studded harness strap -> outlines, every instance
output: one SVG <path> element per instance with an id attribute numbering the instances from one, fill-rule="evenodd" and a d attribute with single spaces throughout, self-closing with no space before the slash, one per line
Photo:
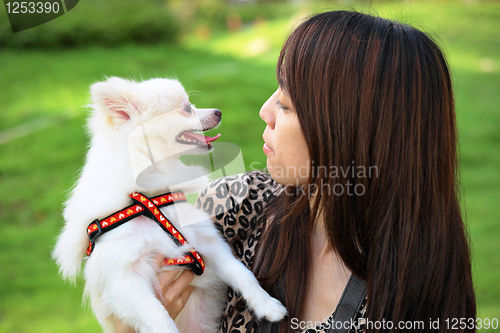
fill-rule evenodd
<path id="1" fill-rule="evenodd" d="M 171 238 L 178 246 L 188 244 L 183 236 L 170 222 L 160 210 L 160 208 L 179 202 L 185 202 L 187 201 L 183 192 L 175 192 L 163 194 L 152 198 L 151 199 L 141 193 L 135 192 L 129 195 L 135 203 L 121 210 L 116 212 L 101 220 L 95 219 L 87 228 L 87 232 L 89 239 L 89 244 L 85 254 L 89 257 L 94 249 L 96 240 L 104 233 L 109 231 L 125 223 L 138 216 L 143 215 L 155 221 Z M 205 267 L 204 261 L 200 255 L 196 250 L 192 249 L 180 258 L 165 258 L 163 265 L 187 265 L 197 275 L 203 274 Z"/>

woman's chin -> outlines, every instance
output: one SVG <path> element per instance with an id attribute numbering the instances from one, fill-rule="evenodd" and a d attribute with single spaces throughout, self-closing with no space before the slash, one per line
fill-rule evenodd
<path id="1" fill-rule="evenodd" d="M 287 168 L 279 166 L 271 166 L 268 159 L 267 169 L 273 180 L 282 185 L 287 186 L 299 187 L 307 183 L 306 179 L 299 178 L 292 175 L 286 175 Z"/>

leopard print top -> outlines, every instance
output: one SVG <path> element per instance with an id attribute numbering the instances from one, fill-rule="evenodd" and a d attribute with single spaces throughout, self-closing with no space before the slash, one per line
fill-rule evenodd
<path id="1" fill-rule="evenodd" d="M 202 209 L 210 215 L 220 233 L 228 242 L 236 258 L 249 268 L 251 267 L 254 257 L 257 244 L 264 224 L 263 211 L 276 192 L 280 190 L 281 185 L 275 182 L 269 174 L 256 171 L 218 179 L 210 183 L 208 187 L 200 194 L 195 208 Z M 226 333 L 255 332 L 258 327 L 259 322 L 247 307 L 241 295 L 228 288 L 226 306 L 222 315 L 219 333 Z M 304 333 L 326 333 L 329 326 L 324 323 L 313 328 L 308 326 L 302 328 Z M 351 329 L 351 333 L 359 333 L 364 332 L 364 325 L 360 324 Z M 356 320 L 363 318 L 366 310 L 363 304 Z"/>

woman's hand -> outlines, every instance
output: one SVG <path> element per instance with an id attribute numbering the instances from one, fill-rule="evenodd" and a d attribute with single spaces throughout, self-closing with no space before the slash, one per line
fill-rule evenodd
<path id="1" fill-rule="evenodd" d="M 181 271 L 177 270 L 159 271 L 157 274 L 159 285 L 157 291 L 157 297 L 165 308 L 169 315 L 174 320 L 184 307 L 189 297 L 194 289 L 190 284 L 194 277 L 194 273 L 190 269 L 185 269 Z M 117 333 L 135 333 L 134 329 L 129 327 L 118 320 Z M 161 269 L 164 260 L 164 256 L 159 256 L 157 259 L 158 268 Z"/>
<path id="2" fill-rule="evenodd" d="M 157 296 L 165 308 L 168 312 L 170 317 L 174 320 L 184 307 L 189 297 L 194 289 L 190 284 L 194 277 L 194 273 L 189 269 L 184 269 L 183 271 L 175 270 L 161 271 L 158 273 L 159 289 L 157 292 Z M 162 256 L 157 259 L 160 270 L 163 264 L 164 257 Z"/>

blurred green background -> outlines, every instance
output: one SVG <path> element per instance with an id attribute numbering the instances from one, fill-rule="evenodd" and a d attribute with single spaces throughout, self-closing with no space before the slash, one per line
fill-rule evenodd
<path id="1" fill-rule="evenodd" d="M 297 23 L 311 13 L 333 9 L 354 9 L 406 22 L 422 29 L 437 38 L 448 57 L 453 76 L 460 137 L 462 174 L 464 189 L 464 207 L 473 245 L 474 275 L 480 318 L 500 318 L 500 1 L 378 1 L 374 2 L 338 1 L 319 2 L 303 1 L 157 0 L 138 1 L 125 0 L 82 0 L 74 9 L 56 20 L 15 34 L 11 32 L 5 10 L 0 10 L 0 179 L 0 332 L 99 332 L 100 328 L 90 311 L 81 305 L 82 280 L 75 287 L 63 282 L 49 254 L 62 224 L 61 207 L 84 161 L 87 139 L 84 128 L 89 85 L 110 75 L 139 79 L 158 77 L 178 78 L 190 93 L 191 101 L 201 107 L 218 107 L 224 112 L 223 123 L 218 129 L 224 140 L 240 145 L 247 168 L 265 166 L 261 135 L 265 125 L 258 116 L 259 107 L 276 88 L 275 64 L 282 42 Z"/>

